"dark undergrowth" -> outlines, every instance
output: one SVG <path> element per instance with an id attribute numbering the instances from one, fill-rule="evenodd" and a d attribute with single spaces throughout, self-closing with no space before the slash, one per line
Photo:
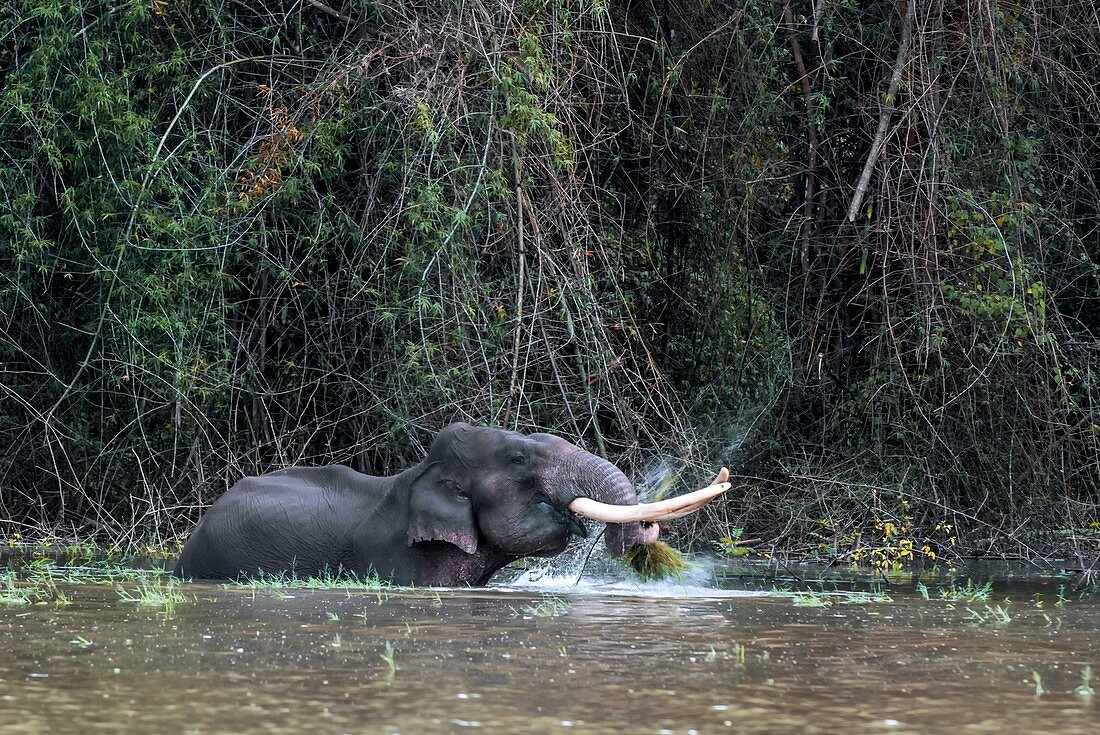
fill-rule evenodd
<path id="1" fill-rule="evenodd" d="M 220 4 L 211 0 L 16 0 L 0 8 L 0 448 L 0 539 L 86 539 L 105 547 L 171 549 L 209 502 L 239 477 L 292 464 L 346 463 L 365 472 L 388 474 L 419 460 L 437 429 L 454 419 L 561 434 L 618 463 L 651 493 L 701 487 L 725 463 L 738 481 L 727 498 L 671 529 L 675 544 L 888 565 L 979 554 L 1092 557 L 1100 546 L 1100 320 L 1098 14 L 1091 0 L 880 2 L 600 0 Z"/>

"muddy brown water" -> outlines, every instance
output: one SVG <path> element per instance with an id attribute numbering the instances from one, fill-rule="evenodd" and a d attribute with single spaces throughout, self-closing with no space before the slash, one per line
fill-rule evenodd
<path id="1" fill-rule="evenodd" d="M 182 586 L 189 599 L 168 610 L 125 602 L 110 585 L 64 585 L 70 605 L 0 606 L 0 733 L 849 733 L 1100 733 L 1100 701 L 1076 692 L 1087 665 L 1100 673 L 1100 597 L 1075 595 L 1058 605 L 1057 581 L 998 587 L 989 603 L 927 601 L 911 587 L 887 590 L 893 601 L 852 604 L 850 595 L 829 595 L 823 608 L 765 591 L 670 584 L 531 582 L 521 579 L 508 585 L 476 590 L 362 592 L 318 591 L 258 591 L 195 583 Z M 990 613 L 999 605 L 1012 619 L 995 623 Z"/>

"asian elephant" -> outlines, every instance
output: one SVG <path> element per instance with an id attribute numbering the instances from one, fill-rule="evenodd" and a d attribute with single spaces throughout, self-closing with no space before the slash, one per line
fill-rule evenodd
<path id="1" fill-rule="evenodd" d="M 657 520 L 691 513 L 729 487 L 727 482 L 662 503 L 640 504 L 629 480 L 613 465 L 554 435 L 517 433 L 456 422 L 438 433 L 424 461 L 392 477 L 368 476 L 341 465 L 312 468 L 295 467 L 240 480 L 212 504 L 190 535 L 174 571 L 185 578 L 221 579 L 285 573 L 305 578 L 328 571 L 378 576 L 398 584 L 433 585 L 482 585 L 505 564 L 525 556 L 552 556 L 564 550 L 571 535 L 586 535 L 578 514 L 610 522 L 604 537 L 609 550 L 619 554 L 657 539 Z"/>

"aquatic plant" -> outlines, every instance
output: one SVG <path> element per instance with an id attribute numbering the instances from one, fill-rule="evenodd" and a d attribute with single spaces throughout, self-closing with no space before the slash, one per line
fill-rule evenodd
<path id="1" fill-rule="evenodd" d="M 47 578 L 37 582 L 35 594 L 40 601 L 47 602 L 59 607 L 70 604 L 71 600 L 67 592 L 63 590 L 55 579 L 51 578 Z"/>
<path id="2" fill-rule="evenodd" d="M 992 582 L 988 581 L 980 584 L 968 579 L 964 584 L 958 584 L 954 582 L 940 588 L 938 594 L 941 600 L 950 601 L 975 602 L 983 602 L 990 599 L 992 592 Z"/>
<path id="3" fill-rule="evenodd" d="M 774 586 L 770 589 L 770 594 L 778 597 L 790 599 L 793 603 L 799 606 L 814 607 L 822 607 L 831 605 L 831 602 L 823 602 L 829 593 L 819 590 L 795 590 L 788 587 L 779 588 Z M 818 604 L 819 599 L 822 603 Z"/>
<path id="4" fill-rule="evenodd" d="M 829 607 L 837 603 L 852 605 L 860 605 L 893 602 L 892 598 L 884 592 L 882 588 L 877 585 L 868 590 L 857 590 L 853 591 L 839 590 L 795 590 L 788 588 L 782 588 L 772 587 L 771 594 L 780 597 L 789 598 L 795 606 L 806 607 Z"/>
<path id="5" fill-rule="evenodd" d="M 183 541 L 179 539 L 170 541 L 148 542 L 141 546 L 140 555 L 147 558 L 162 560 L 172 559 L 178 557 L 183 548 Z"/>
<path id="6" fill-rule="evenodd" d="M 1056 606 L 1063 606 L 1068 600 L 1065 595 L 1066 585 L 1064 584 L 1059 584 L 1057 592 L 1057 599 L 1055 603 Z"/>
<path id="7" fill-rule="evenodd" d="M 1074 693 L 1078 696 L 1084 699 L 1091 700 L 1095 693 L 1094 689 L 1091 684 L 1093 674 L 1091 665 L 1086 665 L 1082 673 L 1082 683 L 1074 689 Z"/>
<path id="8" fill-rule="evenodd" d="M 42 580 L 48 579 L 57 583 L 74 584 L 116 584 L 121 582 L 169 576 L 163 569 L 148 569 L 138 568 L 117 562 L 103 560 L 93 561 L 79 566 L 60 565 L 49 559 L 38 559 L 24 566 L 20 572 L 29 579 Z"/>
<path id="9" fill-rule="evenodd" d="M 391 681 L 396 671 L 395 654 L 395 650 L 392 642 L 386 640 L 383 651 L 379 654 L 381 659 L 384 661 L 388 668 L 387 676 L 387 680 Z"/>
<path id="10" fill-rule="evenodd" d="M 939 600 L 951 602 L 983 602 L 989 600 L 992 594 L 992 582 L 988 581 L 980 584 L 969 579 L 964 583 L 951 582 L 938 588 L 936 593 Z M 922 582 L 918 582 L 915 588 L 924 600 L 931 600 L 931 594 L 928 586 Z"/>
<path id="11" fill-rule="evenodd" d="M 1005 625 L 1011 622 L 1012 616 L 1004 606 L 1000 605 L 985 605 L 982 611 L 977 610 L 967 607 L 966 612 L 973 623 L 977 625 L 987 625 L 998 626 Z"/>
<path id="12" fill-rule="evenodd" d="M 844 604 L 859 605 L 879 603 L 888 603 L 894 601 L 881 587 L 875 587 L 868 591 L 863 591 L 859 590 L 846 594 L 842 597 Z"/>
<path id="13" fill-rule="evenodd" d="M 524 606 L 522 609 L 523 614 L 532 617 L 556 617 L 564 614 L 570 610 L 571 604 L 567 601 L 558 597 L 547 597 L 537 603 Z"/>
<path id="14" fill-rule="evenodd" d="M 354 591 L 375 592 L 380 602 L 387 600 L 386 591 L 395 587 L 375 574 L 363 577 L 348 573 L 333 573 L 327 570 L 321 574 L 300 578 L 296 574 L 282 572 L 271 574 L 261 572 L 256 575 L 238 579 L 222 586 L 261 590 L 279 591 L 290 589 L 313 590 L 341 590 L 350 593 Z"/>
<path id="15" fill-rule="evenodd" d="M 91 562 L 95 560 L 102 554 L 96 545 L 88 541 L 77 541 L 67 545 L 62 549 L 62 553 L 67 565 L 71 566 Z"/>
<path id="16" fill-rule="evenodd" d="M 0 605 L 13 606 L 20 606 L 29 604 L 31 601 L 31 594 L 24 588 L 17 586 L 13 575 L 8 574 L 4 578 L 3 584 L 0 588 Z"/>
<path id="17" fill-rule="evenodd" d="M 795 606 L 804 607 L 818 607 L 816 608 L 830 607 L 833 603 L 825 593 L 807 592 L 805 593 L 797 593 L 791 596 L 791 601 Z"/>
<path id="18" fill-rule="evenodd" d="M 39 566 L 36 571 L 28 572 L 26 568 L 18 572 L 9 566 L 3 574 L 3 585 L 0 589 L 0 604 L 12 605 L 35 604 L 52 604 L 60 606 L 68 605 L 71 601 L 67 593 L 58 586 L 57 581 L 47 574 L 42 574 L 43 567 Z"/>
<path id="19" fill-rule="evenodd" d="M 119 598 L 124 601 L 144 606 L 157 606 L 169 609 L 175 605 L 188 599 L 180 589 L 180 581 L 173 577 L 150 577 L 139 579 L 135 587 L 131 590 L 120 584 L 116 588 Z"/>
<path id="20" fill-rule="evenodd" d="M 20 569 L 21 573 L 30 578 L 37 578 L 53 576 L 53 570 L 58 566 L 52 557 L 42 556 L 36 556 L 25 562 Z"/>

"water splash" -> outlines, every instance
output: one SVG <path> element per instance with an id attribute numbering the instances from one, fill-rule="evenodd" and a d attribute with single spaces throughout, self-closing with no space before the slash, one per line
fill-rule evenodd
<path id="1" fill-rule="evenodd" d="M 667 457 L 658 457 L 653 463 L 642 472 L 641 479 L 636 482 L 636 491 L 641 502 L 649 502 L 673 495 L 673 489 L 683 475 L 686 465 L 682 462 L 677 462 Z"/>
<path id="2" fill-rule="evenodd" d="M 523 570 L 513 570 L 501 574 L 491 583 L 493 587 L 505 590 L 562 594 L 639 596 L 661 598 L 699 598 L 736 597 L 761 594 L 757 592 L 724 589 L 719 585 L 716 571 L 719 563 L 711 557 L 684 555 L 688 566 L 679 577 L 656 580 L 642 580 L 620 560 L 607 553 L 597 533 L 584 543 L 573 546 L 556 558 L 533 563 Z"/>
<path id="3" fill-rule="evenodd" d="M 644 581 L 621 561 L 608 553 L 602 541 L 603 524 L 589 521 L 590 537 L 583 543 L 571 545 L 566 551 L 552 559 L 533 561 L 523 570 L 502 573 L 493 583 L 494 587 L 538 592 L 635 595 L 658 597 L 719 597 L 753 595 L 758 593 L 723 589 L 715 572 L 720 563 L 710 557 L 685 554 L 684 559 L 688 566 L 679 577 Z M 650 502 L 704 486 L 712 477 L 699 475 L 698 469 L 688 461 L 668 456 L 659 456 L 643 470 L 635 485 L 640 502 Z M 743 436 L 738 436 L 726 450 L 731 453 L 739 447 Z"/>

